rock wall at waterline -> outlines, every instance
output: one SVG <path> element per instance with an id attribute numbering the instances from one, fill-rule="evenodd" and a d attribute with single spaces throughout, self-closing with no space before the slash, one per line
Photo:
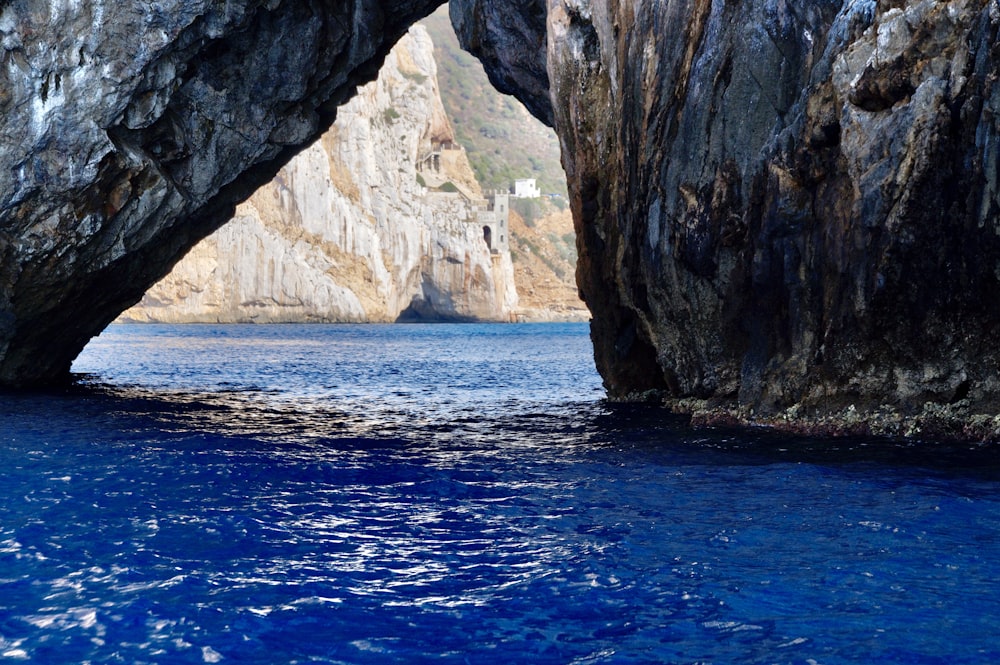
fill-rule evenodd
<path id="1" fill-rule="evenodd" d="M 453 0 L 450 8 L 461 38 L 493 70 L 492 77 L 538 106 L 538 67 L 513 66 L 520 59 L 546 57 L 554 125 L 561 139 L 580 245 L 579 284 L 592 313 L 596 360 L 611 395 L 628 396 L 652 389 L 700 408 L 717 408 L 749 418 L 799 419 L 837 412 L 910 415 L 950 405 L 973 415 L 1000 411 L 1000 143 L 1000 52 L 997 48 L 998 4 L 987 0 L 825 0 L 818 2 L 680 0 L 676 1 L 524 0 L 509 4 Z M 523 15 L 547 9 L 547 27 L 524 28 Z M 519 42 L 533 45 L 530 52 L 510 53 Z"/>
<path id="2" fill-rule="evenodd" d="M 794 416 L 851 407 L 870 414 L 884 406 L 905 413 L 954 403 L 980 414 L 1000 411 L 1000 235 L 998 159 L 998 8 L 994 0 L 821 0 L 804 4 L 773 0 L 624 0 L 453 0 L 451 14 L 464 42 L 484 60 L 496 85 L 519 94 L 536 115 L 553 123 L 561 140 L 579 241 L 578 281 L 592 312 L 596 360 L 612 396 L 653 390 L 737 410 Z M 188 249 L 232 214 L 233 207 L 332 122 L 333 111 L 376 66 L 395 39 L 435 2 L 210 2 L 203 1 L 54 3 L 20 0 L 0 12 L 3 83 L 0 100 L 0 382 L 10 385 L 51 381 L 63 375 L 86 340 L 133 302 Z"/>
<path id="3" fill-rule="evenodd" d="M 491 253 L 470 202 L 463 194 L 428 191 L 428 178 L 418 173 L 418 162 L 437 145 L 453 143 L 453 131 L 440 100 L 432 43 L 425 29 L 417 25 L 399 41 L 385 61 L 377 81 L 360 88 L 357 95 L 341 108 L 334 126 L 281 170 L 276 178 L 238 207 L 234 219 L 200 243 L 134 307 L 121 316 L 124 321 L 208 322 L 392 321 L 402 316 L 427 320 L 509 320 L 518 301 L 509 251 Z M 452 150 L 438 177 L 478 196 L 479 187 L 462 150 Z"/>

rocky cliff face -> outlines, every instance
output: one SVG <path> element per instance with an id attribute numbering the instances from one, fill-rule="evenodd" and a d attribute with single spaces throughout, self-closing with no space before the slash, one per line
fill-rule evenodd
<path id="1" fill-rule="evenodd" d="M 511 249 L 519 301 L 517 320 L 527 322 L 575 321 L 585 322 L 590 320 L 590 313 L 580 299 L 575 280 L 576 256 L 572 214 L 568 209 L 532 219 L 530 225 L 515 211 L 510 217 Z"/>
<path id="2" fill-rule="evenodd" d="M 736 3 L 690 0 L 676 2 L 549 0 L 544 34 L 554 122 L 560 136 L 580 238 L 579 283 L 593 314 L 596 359 L 611 395 L 624 396 L 650 389 L 751 415 L 818 416 L 840 409 L 911 414 L 955 403 L 980 414 L 1000 409 L 1000 228 L 997 161 L 998 109 L 997 4 L 983 0 L 855 0 L 803 3 L 763 0 Z M 474 27 L 459 33 L 508 86 L 538 104 L 537 77 L 510 63 L 518 57 L 499 51 L 526 39 L 519 17 L 542 3 L 522 0 L 529 8 L 457 0 L 451 15 L 479 17 Z"/>
<path id="3" fill-rule="evenodd" d="M 348 0 L 333 2 L 166 0 L 155 2 L 18 0 L 0 7 L 0 260 L 0 384 L 13 386 L 51 382 L 67 376 L 71 361 L 91 337 L 132 304 L 192 246 L 232 216 L 235 205 L 268 180 L 302 147 L 316 139 L 333 121 L 336 107 L 350 96 L 358 84 L 373 79 L 385 54 L 410 25 L 440 4 L 439 0 Z"/>
<path id="4" fill-rule="evenodd" d="M 1000 226 L 998 29 L 1000 14 L 993 0 L 646 1 L 572 0 L 453 0 L 450 13 L 462 40 L 483 59 L 496 86 L 518 93 L 535 115 L 552 123 L 560 136 L 579 242 L 578 280 L 592 313 L 596 360 L 612 396 L 654 390 L 750 413 L 820 414 L 848 406 L 869 414 L 884 405 L 902 415 L 954 403 L 979 414 L 1000 412 Z M 44 3 L 27 0 L 4 6 L 0 26 L 6 84 L 0 97 L 0 312 L 0 381 L 8 385 L 57 378 L 89 336 L 140 295 L 187 247 L 230 215 L 232 204 L 271 176 L 284 160 L 328 123 L 333 110 L 416 16 L 431 8 L 418 2 L 284 3 L 277 0 L 225 4 L 180 0 L 162 3 Z"/>
<path id="5" fill-rule="evenodd" d="M 462 150 L 447 151 L 440 173 L 420 175 L 416 165 L 438 145 L 453 141 L 453 132 L 441 103 L 431 40 L 423 27 L 416 26 L 392 49 L 376 81 L 359 89 L 356 96 L 340 108 L 335 126 L 280 171 L 278 176 L 237 209 L 234 219 L 197 246 L 123 318 L 128 321 L 206 322 L 345 321 L 393 321 L 405 317 L 439 320 L 509 320 L 518 301 L 509 252 L 492 254 L 468 199 L 457 193 L 430 192 L 420 183 L 436 177 L 477 195 L 479 189 Z"/>

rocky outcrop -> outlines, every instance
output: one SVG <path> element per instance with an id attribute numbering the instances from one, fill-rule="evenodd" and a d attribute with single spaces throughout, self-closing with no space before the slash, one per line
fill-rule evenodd
<path id="1" fill-rule="evenodd" d="M 452 182 L 475 200 L 482 196 L 463 150 L 434 151 L 435 147 L 455 141 L 440 98 L 431 41 L 425 29 L 417 25 L 396 45 L 383 65 L 378 80 L 359 89 L 358 94 L 340 109 L 334 127 L 282 169 L 276 178 L 238 207 L 233 220 L 200 243 L 122 319 L 128 321 L 201 322 L 393 321 L 406 317 L 427 320 L 509 320 L 518 300 L 509 252 L 490 252 L 471 201 L 459 193 L 428 191 L 427 186 Z M 434 153 L 441 168 L 421 174 L 417 165 Z"/>
<path id="2" fill-rule="evenodd" d="M 519 301 L 516 317 L 520 322 L 585 322 L 590 320 L 590 313 L 580 299 L 575 280 L 576 255 L 572 216 L 569 210 L 556 211 L 531 220 L 530 226 L 519 213 L 512 213 L 510 221 L 512 256 Z"/>
<path id="3" fill-rule="evenodd" d="M 464 41 L 482 57 L 495 84 L 520 95 L 534 114 L 553 123 L 561 140 L 579 243 L 578 282 L 594 317 L 595 356 L 610 394 L 620 397 L 648 391 L 756 414 L 816 414 L 852 407 L 869 414 L 883 406 L 904 414 L 955 403 L 982 414 L 1000 412 L 1000 180 L 997 165 L 1000 57 L 995 48 L 1000 12 L 992 0 L 827 0 L 797 4 L 781 0 L 644 2 L 596 0 L 451 0 L 451 14 Z M 234 203 L 271 176 L 283 161 L 328 123 L 334 105 L 342 101 L 416 15 L 430 8 L 415 2 L 283 3 L 276 0 L 225 4 L 175 0 L 164 3 L 44 3 L 27 0 L 5 6 L 0 17 L 3 63 L 9 82 L 0 94 L 0 230 L 0 380 L 8 385 L 51 379 L 63 373 L 83 342 L 132 301 L 196 240 L 227 218 Z"/>
<path id="4" fill-rule="evenodd" d="M 580 242 L 579 283 L 592 312 L 596 359 L 610 394 L 621 397 L 652 389 L 697 404 L 749 414 L 806 418 L 836 411 L 918 413 L 932 405 L 960 404 L 974 414 L 1000 411 L 1000 182 L 997 169 L 998 103 L 997 4 L 983 0 L 855 0 L 794 3 L 760 0 L 736 3 L 695 0 L 665 3 L 549 0 L 546 45 L 554 124 L 561 138 Z M 455 0 L 451 15 L 482 16 L 475 28 L 460 33 L 502 80 L 536 101 L 534 79 L 491 47 L 517 41 L 481 35 L 483 29 L 522 33 L 505 4 Z"/>
<path id="5" fill-rule="evenodd" d="M 374 77 L 385 54 L 410 25 L 440 4 L 440 0 L 346 0 L 335 2 L 260 0 L 221 3 L 204 0 L 164 0 L 157 2 L 19 0 L 0 7 L 0 265 L 0 385 L 17 386 L 52 382 L 67 377 L 71 361 L 88 341 L 160 279 L 189 248 L 234 215 L 234 206 L 271 178 L 284 163 L 332 124 L 337 108 L 356 88 Z"/>

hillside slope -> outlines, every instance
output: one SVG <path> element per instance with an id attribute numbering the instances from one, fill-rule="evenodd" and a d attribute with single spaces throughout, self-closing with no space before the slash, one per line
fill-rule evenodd
<path id="1" fill-rule="evenodd" d="M 575 282 L 576 253 L 572 217 L 569 210 L 552 213 L 533 222 L 530 227 L 519 213 L 513 211 L 510 218 L 511 250 L 519 299 L 518 319 L 522 321 L 589 321 L 590 314 L 585 305 L 580 299 Z"/>
<path id="2" fill-rule="evenodd" d="M 483 188 L 506 189 L 518 178 L 536 178 L 543 193 L 566 195 L 565 175 L 560 162 L 559 143 L 555 133 L 528 113 L 520 102 L 513 97 L 501 94 L 491 85 L 479 61 L 461 49 L 450 23 L 447 4 L 422 21 L 434 41 L 443 103 L 456 132 L 456 140 L 467 148 L 470 161 Z"/>

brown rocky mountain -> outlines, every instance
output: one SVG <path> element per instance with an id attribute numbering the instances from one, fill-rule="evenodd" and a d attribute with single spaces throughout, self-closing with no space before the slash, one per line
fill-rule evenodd
<path id="1" fill-rule="evenodd" d="M 579 297 L 575 282 L 576 254 L 572 217 L 568 210 L 552 212 L 536 220 L 529 226 L 520 214 L 512 212 L 510 220 L 511 240 L 511 251 L 519 299 L 518 318 L 527 321 L 589 321 L 590 313 Z"/>

